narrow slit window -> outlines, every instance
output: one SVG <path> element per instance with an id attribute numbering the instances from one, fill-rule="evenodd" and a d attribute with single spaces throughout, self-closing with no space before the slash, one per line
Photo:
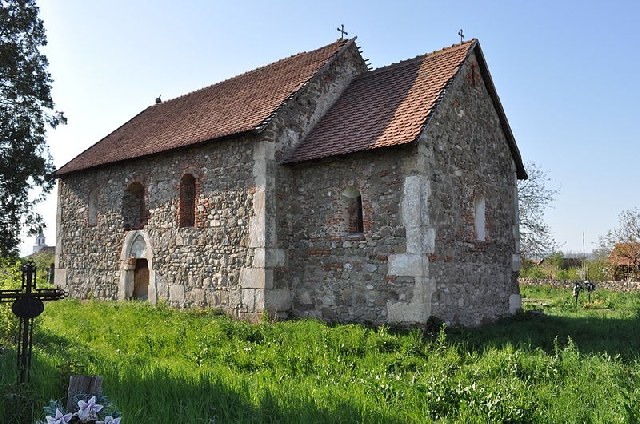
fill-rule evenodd
<path id="1" fill-rule="evenodd" d="M 179 214 L 179 227 L 193 227 L 195 224 L 196 189 L 196 181 L 192 174 L 187 174 L 182 177 L 180 185 Z"/>
<path id="2" fill-rule="evenodd" d="M 483 195 L 476 195 L 474 199 L 474 210 L 475 230 L 476 240 L 481 241 L 485 241 L 486 237 L 485 210 L 485 199 Z"/>
<path id="3" fill-rule="evenodd" d="M 360 234 L 364 233 L 364 225 L 363 212 L 362 197 L 360 191 L 353 187 L 349 187 L 343 192 L 343 196 L 346 202 L 346 218 L 347 234 Z"/>
<path id="4" fill-rule="evenodd" d="M 97 219 L 98 213 L 97 208 L 98 198 L 98 194 L 96 189 L 92 189 L 89 193 L 88 200 L 88 225 L 92 227 L 97 225 Z"/>

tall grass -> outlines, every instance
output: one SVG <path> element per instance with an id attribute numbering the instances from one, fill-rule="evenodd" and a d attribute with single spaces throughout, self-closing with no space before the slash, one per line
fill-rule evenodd
<path id="1" fill-rule="evenodd" d="M 252 324 L 236 321 L 212 311 L 179 311 L 138 302 L 82 302 L 70 300 L 49 303 L 36 325 L 32 382 L 26 387 L 15 386 L 15 374 L 5 372 L 0 379 L 2 394 L 0 418 L 6 422 L 29 422 L 43 418 L 42 409 L 52 399 L 65 397 L 70 374 L 92 374 L 104 376 L 104 393 L 123 412 L 123 423 L 278 423 L 487 422 L 637 422 L 640 418 L 640 344 L 639 323 L 640 295 L 596 291 L 588 303 L 584 294 L 577 305 L 568 290 L 524 287 L 525 310 L 544 309 L 544 314 L 528 313 L 479 329 L 446 329 L 428 335 L 417 329 L 397 331 L 384 327 L 368 328 L 358 325 L 328 325 L 308 320 Z M 4 371 L 15 369 L 15 352 L 7 345 L 0 359 Z"/>

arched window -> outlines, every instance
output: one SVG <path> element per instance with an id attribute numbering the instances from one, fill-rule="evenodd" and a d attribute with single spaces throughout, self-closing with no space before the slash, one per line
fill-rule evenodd
<path id="1" fill-rule="evenodd" d="M 481 241 L 485 241 L 486 236 L 485 219 L 485 200 L 484 196 L 479 194 L 474 197 L 474 210 L 475 230 L 476 240 Z"/>
<path id="2" fill-rule="evenodd" d="M 138 182 L 133 182 L 128 187 L 123 197 L 122 206 L 122 213 L 125 230 L 142 229 L 147 222 L 144 198 L 144 186 Z"/>
<path id="3" fill-rule="evenodd" d="M 179 227 L 193 227 L 195 224 L 196 189 L 196 181 L 192 174 L 187 174 L 182 177 L 180 184 L 179 213 Z"/>
<path id="4" fill-rule="evenodd" d="M 363 215 L 362 198 L 359 190 L 352 186 L 345 188 L 342 194 L 346 202 L 347 223 L 347 234 L 362 234 L 364 231 L 364 224 Z"/>
<path id="5" fill-rule="evenodd" d="M 97 214 L 98 193 L 96 189 L 92 189 L 89 193 L 88 200 L 88 226 L 97 226 L 97 218 L 98 212 Z"/>

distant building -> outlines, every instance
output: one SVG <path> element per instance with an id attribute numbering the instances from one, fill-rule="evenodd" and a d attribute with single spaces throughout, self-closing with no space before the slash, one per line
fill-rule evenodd
<path id="1" fill-rule="evenodd" d="M 36 238 L 36 243 L 33 247 L 32 253 L 35 254 L 48 247 L 46 244 L 44 233 L 41 231 Z"/>
<path id="2" fill-rule="evenodd" d="M 617 243 L 607 259 L 613 268 L 613 280 L 632 279 L 640 277 L 640 243 L 637 242 L 633 243 Z"/>

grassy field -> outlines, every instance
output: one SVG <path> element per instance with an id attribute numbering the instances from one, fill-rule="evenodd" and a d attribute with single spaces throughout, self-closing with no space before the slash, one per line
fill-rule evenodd
<path id="1" fill-rule="evenodd" d="M 49 303 L 35 330 L 33 373 L 29 387 L 15 385 L 15 352 L 11 344 L 4 343 L 0 384 L 0 422 L 30 423 L 44 417 L 42 409 L 52 399 L 64 399 L 70 374 L 92 374 L 104 376 L 103 391 L 123 414 L 123 423 L 326 423 L 519 422 L 639 422 L 640 416 L 640 293 L 626 294 L 597 290 L 589 303 L 585 293 L 576 306 L 569 291 L 542 287 L 522 287 L 525 311 L 542 310 L 543 314 L 528 312 L 490 326 L 474 329 L 448 329 L 427 334 L 420 330 L 400 331 L 356 325 L 331 326 L 309 320 L 252 324 L 234 321 L 213 311 L 178 311 L 137 302 L 81 302 L 70 300 Z"/>

